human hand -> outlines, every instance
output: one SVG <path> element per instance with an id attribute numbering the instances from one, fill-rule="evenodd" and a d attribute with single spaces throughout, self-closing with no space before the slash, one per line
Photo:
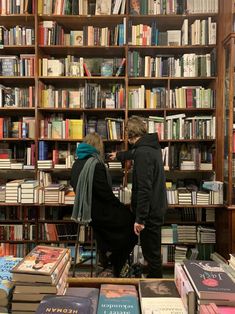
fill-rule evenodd
<path id="1" fill-rule="evenodd" d="M 115 160 L 116 158 L 116 156 L 117 152 L 112 152 L 111 154 L 110 152 L 108 156 L 110 160 Z"/>
<path id="2" fill-rule="evenodd" d="M 139 236 L 140 232 L 146 227 L 142 224 L 134 223 L 134 231 L 137 236 Z"/>

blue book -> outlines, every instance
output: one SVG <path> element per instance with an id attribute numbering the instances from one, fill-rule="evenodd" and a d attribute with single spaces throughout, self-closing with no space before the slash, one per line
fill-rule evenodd
<path id="1" fill-rule="evenodd" d="M 0 298 L 7 298 L 13 287 L 11 269 L 17 265 L 22 259 L 23 258 L 12 257 L 10 256 L 0 257 Z"/>
<path id="2" fill-rule="evenodd" d="M 92 304 L 91 309 L 91 314 L 96 314 L 97 312 L 98 300 L 99 294 L 99 290 L 98 288 L 86 287 L 69 287 L 66 291 L 66 295 L 74 296 L 79 297 L 85 297 L 90 299 Z"/>
<path id="3" fill-rule="evenodd" d="M 120 314 L 118 313 L 139 314 L 140 312 L 139 304 L 138 300 L 138 296 L 136 288 L 134 285 L 111 284 L 102 284 L 100 289 L 100 293 L 98 305 L 98 309 L 97 314 L 115 313 Z"/>

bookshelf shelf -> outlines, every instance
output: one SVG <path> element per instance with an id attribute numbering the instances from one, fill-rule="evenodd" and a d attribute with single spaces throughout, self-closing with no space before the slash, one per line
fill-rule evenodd
<path id="1" fill-rule="evenodd" d="M 95 57 L 99 55 L 105 56 L 108 57 L 113 57 L 114 55 L 117 57 L 123 57 L 125 54 L 125 47 L 123 46 L 71 46 L 57 45 L 53 45 L 47 46 L 39 45 L 40 50 L 44 52 L 45 54 L 56 55 L 75 54 L 80 56 L 84 56 Z"/>

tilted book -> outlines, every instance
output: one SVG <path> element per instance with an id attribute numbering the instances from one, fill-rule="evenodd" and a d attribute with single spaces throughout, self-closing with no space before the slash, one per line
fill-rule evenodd
<path id="1" fill-rule="evenodd" d="M 13 275 L 13 281 L 30 282 L 37 282 L 54 283 L 57 279 L 63 268 L 70 258 L 70 252 L 68 249 L 57 247 L 47 246 L 43 246 L 39 245 L 34 248 L 21 262 L 12 269 Z"/>
<path id="2" fill-rule="evenodd" d="M 187 260 L 184 260 L 184 269 L 189 278 L 191 283 L 200 299 L 215 299 L 222 300 L 235 301 L 235 287 L 234 283 L 227 273 L 224 270 L 221 265 L 214 261 Z"/>
<path id="3" fill-rule="evenodd" d="M 173 280 L 161 279 L 155 279 L 153 280 L 140 280 L 139 285 L 139 292 L 141 308 L 142 314 L 154 313 L 165 314 L 185 314 L 187 313 L 184 306 Z"/>
<path id="4" fill-rule="evenodd" d="M 98 309 L 97 314 L 116 313 L 121 313 L 138 314 L 140 313 L 138 299 L 137 291 L 135 286 L 133 285 L 110 284 L 102 284 L 100 289 L 100 293 L 98 305 Z"/>

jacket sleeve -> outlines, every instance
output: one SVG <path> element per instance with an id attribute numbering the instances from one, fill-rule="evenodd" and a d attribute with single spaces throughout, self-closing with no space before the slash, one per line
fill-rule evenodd
<path id="1" fill-rule="evenodd" d="M 135 150 L 133 148 L 132 150 L 124 151 L 117 152 L 116 157 L 117 160 L 123 162 L 127 160 L 133 160 L 134 158 L 134 154 Z"/>
<path id="2" fill-rule="evenodd" d="M 98 198 L 102 199 L 104 203 L 106 203 L 105 202 L 114 204 L 118 207 L 121 203 L 117 197 L 114 194 L 108 182 L 106 172 L 105 166 L 101 164 L 97 164 L 95 170 L 93 181 L 93 194 L 94 192 L 96 198 Z"/>
<path id="3" fill-rule="evenodd" d="M 145 224 L 147 218 L 148 218 L 150 206 L 150 201 L 152 197 L 153 189 L 152 191 L 154 173 L 156 169 L 154 171 L 154 164 L 150 154 L 147 152 L 142 150 L 142 151 L 137 153 L 135 157 L 136 177 L 136 185 L 137 189 L 136 193 L 137 197 L 136 212 L 136 222 L 140 224 Z"/>

